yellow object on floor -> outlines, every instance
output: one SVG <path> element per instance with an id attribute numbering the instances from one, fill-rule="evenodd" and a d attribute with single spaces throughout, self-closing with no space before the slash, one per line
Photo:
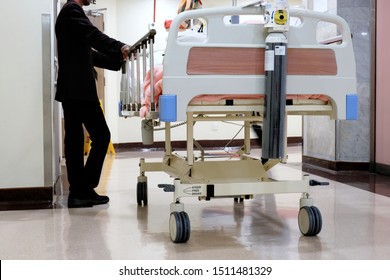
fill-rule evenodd
<path id="1" fill-rule="evenodd" d="M 92 142 L 90 138 L 89 134 L 86 130 L 86 134 L 84 146 L 84 155 L 89 155 L 89 154 L 91 147 L 91 142 Z M 111 153 L 112 155 L 116 155 L 115 150 L 111 140 L 110 140 L 107 152 L 108 154 Z M 104 110 L 102 106 L 102 102 L 100 99 L 100 105 L 104 114 Z"/>

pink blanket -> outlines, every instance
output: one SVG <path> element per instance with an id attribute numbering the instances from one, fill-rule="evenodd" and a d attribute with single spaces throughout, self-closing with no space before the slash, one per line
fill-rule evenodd
<path id="1" fill-rule="evenodd" d="M 150 110 L 151 99 L 150 80 L 150 70 L 149 70 L 144 80 L 143 88 L 144 92 L 144 100 L 142 100 L 142 106 L 140 110 L 140 115 L 141 117 L 145 117 L 146 113 Z M 154 101 L 157 107 L 158 105 L 159 96 L 162 94 L 162 82 L 163 72 L 162 65 L 156 65 L 154 68 Z"/>

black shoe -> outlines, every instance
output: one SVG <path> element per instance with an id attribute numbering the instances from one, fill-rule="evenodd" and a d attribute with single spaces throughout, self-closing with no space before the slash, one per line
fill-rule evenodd
<path id="1" fill-rule="evenodd" d="M 96 205 L 105 204 L 109 202 L 109 198 L 110 197 L 97 194 L 94 190 L 91 190 L 88 195 L 89 198 L 93 205 Z"/>
<path id="2" fill-rule="evenodd" d="M 68 199 L 68 208 L 76 208 L 91 207 L 95 205 L 105 204 L 109 202 L 109 198 L 108 196 L 104 196 L 98 195 L 93 189 L 85 193 L 79 193 L 73 194 L 75 193 L 70 192 Z"/>
<path id="3" fill-rule="evenodd" d="M 93 202 L 89 198 L 81 196 L 74 196 L 70 194 L 68 198 L 68 208 L 78 208 L 91 207 L 93 206 Z"/>

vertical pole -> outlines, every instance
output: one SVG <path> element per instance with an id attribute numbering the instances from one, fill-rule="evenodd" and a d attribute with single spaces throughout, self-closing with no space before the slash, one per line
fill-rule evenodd
<path id="1" fill-rule="evenodd" d="M 250 140 L 250 136 L 251 122 L 249 121 L 244 121 L 244 152 L 245 154 L 249 154 L 250 153 L 251 145 Z M 249 112 L 245 113 L 245 117 L 250 117 L 251 115 L 251 113 L 247 113 Z"/>
<path id="2" fill-rule="evenodd" d="M 166 156 L 170 156 L 172 153 L 171 136 L 171 124 L 170 122 L 166 122 L 165 125 L 165 154 Z"/>
<path id="3" fill-rule="evenodd" d="M 157 22 L 156 21 L 156 1 L 158 0 L 154 0 L 154 6 L 153 19 L 153 23 Z"/>
<path id="4" fill-rule="evenodd" d="M 140 59 L 141 53 L 141 49 L 137 49 L 136 52 L 137 56 L 136 59 L 137 75 L 136 73 L 137 78 L 137 82 L 136 99 L 135 101 L 136 105 L 136 111 L 139 111 L 141 107 L 141 77 L 141 63 Z"/>
<path id="5" fill-rule="evenodd" d="M 287 45 L 287 39 L 283 33 L 278 32 L 268 34 L 266 39 L 265 60 L 266 85 L 265 92 L 265 109 L 263 125 L 262 152 L 262 158 L 266 160 L 269 159 L 280 159 L 284 158 L 285 152 L 284 145 L 285 141 L 286 103 L 286 79 Z"/>
<path id="6" fill-rule="evenodd" d="M 128 60 L 126 60 L 122 62 L 122 74 L 121 78 L 120 95 L 120 115 L 122 110 L 123 111 L 127 110 L 127 108 L 129 93 L 128 73 Z"/>
<path id="7" fill-rule="evenodd" d="M 135 111 L 135 107 L 134 103 L 136 98 L 136 86 L 135 65 L 135 58 L 136 54 L 134 51 L 131 55 L 130 61 L 131 69 L 131 90 L 129 96 L 130 96 L 129 100 L 130 104 L 129 105 L 130 111 Z"/>
<path id="8" fill-rule="evenodd" d="M 143 80 L 145 79 L 147 72 L 147 55 L 146 51 L 147 47 L 147 43 L 146 43 L 142 45 L 142 57 L 143 73 Z"/>
<path id="9" fill-rule="evenodd" d="M 142 45 L 142 67 L 143 65 L 142 74 L 143 72 L 142 78 L 143 82 L 145 80 L 147 72 L 147 68 L 146 49 L 147 46 L 146 43 Z M 143 87 L 142 90 L 142 96 L 145 100 L 145 93 Z"/>
<path id="10" fill-rule="evenodd" d="M 187 112 L 187 161 L 188 165 L 192 166 L 194 163 L 194 152 L 193 148 L 194 144 L 194 126 L 193 113 L 191 112 Z"/>
<path id="11" fill-rule="evenodd" d="M 154 39 L 150 39 L 149 42 L 150 63 L 150 84 L 151 102 L 151 108 L 150 106 L 151 111 L 155 111 L 156 110 L 156 106 L 154 98 L 155 98 L 154 83 Z"/>

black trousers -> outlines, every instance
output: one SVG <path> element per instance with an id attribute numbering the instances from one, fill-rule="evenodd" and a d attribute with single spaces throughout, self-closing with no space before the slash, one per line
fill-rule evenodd
<path id="1" fill-rule="evenodd" d="M 102 110 L 99 103 L 95 102 L 81 101 L 76 100 L 62 102 L 64 115 L 65 135 L 64 143 L 65 147 L 65 156 L 68 179 L 70 186 L 70 192 L 75 193 L 82 193 L 98 186 L 104 161 L 107 151 L 111 136 Z M 83 124 L 89 134 L 91 142 L 91 149 L 88 158 L 84 164 L 84 135 Z"/>

